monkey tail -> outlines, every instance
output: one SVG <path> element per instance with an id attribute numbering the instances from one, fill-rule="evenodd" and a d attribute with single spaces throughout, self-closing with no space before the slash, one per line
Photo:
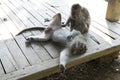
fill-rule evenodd
<path id="1" fill-rule="evenodd" d="M 29 27 L 31 28 L 27 28 L 22 30 L 18 33 L 17 32 L 16 36 L 21 34 L 26 31 L 33 30 L 45 30 L 47 28 L 43 27 Z"/>

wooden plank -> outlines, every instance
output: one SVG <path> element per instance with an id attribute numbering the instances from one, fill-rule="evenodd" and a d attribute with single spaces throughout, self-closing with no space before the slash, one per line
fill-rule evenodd
<path id="1" fill-rule="evenodd" d="M 117 23 L 112 23 L 108 21 L 105 20 L 105 19 L 101 19 L 96 21 L 95 22 L 104 27 L 110 30 L 119 35 L 120 35 L 120 25 L 116 24 Z"/>
<path id="2" fill-rule="evenodd" d="M 0 43 L 0 57 L 7 56 L 7 57 L 11 63 L 12 64 L 14 65 L 12 70 L 18 69 L 18 66 L 14 60 L 14 59 L 8 49 L 3 41 L 1 40 Z M 1 39 L 1 36 L 0 38 Z M 9 72 L 9 71 L 8 70 L 8 72 Z"/>
<path id="3" fill-rule="evenodd" d="M 49 54 L 54 58 L 58 57 L 59 55 L 58 51 L 56 49 L 51 43 L 46 43 L 48 44 L 42 44 L 47 51 L 51 53 Z M 32 11 L 34 10 L 33 9 L 27 6 L 27 3 L 24 7 L 30 11 L 28 12 L 33 12 L 31 14 L 35 14 L 36 13 Z M 38 15 L 36 15 L 34 16 L 37 18 L 40 18 L 36 16 Z M 51 48 L 51 49 L 48 48 L 52 47 Z M 53 52 L 54 51 L 56 52 Z"/>
<path id="4" fill-rule="evenodd" d="M 14 39 L 12 39 L 11 35 L 8 34 L 7 36 L 3 35 L 5 36 L 2 38 L 7 40 L 5 40 L 5 43 L 7 47 L 11 53 L 11 54 L 17 65 L 17 70 L 18 68 L 22 68 L 28 66 L 29 66 L 29 64 L 26 58 L 23 54 L 18 46 L 15 42 Z M 9 37 L 11 39 L 6 39 L 7 38 Z M 15 50 L 16 50 L 16 51 L 15 52 Z"/>
<path id="5" fill-rule="evenodd" d="M 115 39 L 118 39 L 120 36 L 112 31 L 108 29 L 107 29 L 104 27 L 95 22 L 92 22 L 92 26 L 93 24 L 94 26 L 95 27 L 101 31 L 105 33 Z"/>
<path id="6" fill-rule="evenodd" d="M 34 80 L 40 78 L 49 74 L 51 74 L 51 72 L 58 72 L 58 68 L 57 64 L 58 66 L 58 61 L 59 59 L 54 60 L 56 61 L 51 61 L 51 59 L 49 64 L 49 61 L 44 63 L 42 63 L 35 65 L 22 69 L 19 70 L 15 72 L 9 73 L 3 76 L 2 77 L 1 79 L 15 80 L 19 78 L 27 80 L 27 79 L 30 80 L 28 79 L 32 80 L 32 79 Z M 82 63 L 82 62 L 90 60 L 107 54 L 110 52 L 120 49 L 120 47 L 119 47 L 115 45 L 113 46 L 115 46 L 114 49 L 110 49 L 105 51 L 105 49 L 110 47 L 113 48 L 112 46 L 107 44 L 107 45 L 105 44 L 99 44 L 101 45 L 92 46 L 92 48 L 89 48 L 89 49 L 86 54 L 81 57 L 77 58 L 77 61 L 76 59 L 72 62 L 70 63 L 73 65 L 68 64 L 69 67 L 74 66 L 74 65 Z M 95 33 L 95 37 L 99 37 L 97 39 L 99 40 L 100 38 L 101 40 L 100 40 L 102 42 L 102 38 L 101 36 L 98 36 L 97 32 L 96 34 L 97 30 Z M 35 49 L 36 49 L 36 52 L 38 48 L 39 49 L 38 46 L 36 46 L 38 47 L 34 46 L 37 44 L 32 45 L 32 46 L 36 47 Z M 91 32 L 93 31 L 90 31 L 90 34 L 93 35 L 94 35 L 94 31 L 92 34 Z M 23 42 L 25 41 L 23 36 L 22 38 Z M 52 65 L 52 70 L 51 68 L 49 69 L 47 68 L 51 67 Z M 35 33 L 31 33 L 33 34 L 37 34 L 36 31 Z M 37 24 L 39 24 L 35 21 L 36 22 L 35 25 Z M 104 48 L 102 47 L 105 45 L 106 45 Z M 32 19 L 34 18 L 30 18 L 30 20 Z M 31 22 L 34 22 L 35 18 L 34 20 Z M 103 52 L 100 51 L 104 50 L 103 51 Z M 38 30 L 37 32 L 39 33 Z M 42 69 L 41 67 L 42 64 Z M 48 12 L 50 12 L 49 10 Z M 12 31 L 11 29 L 10 31 Z M 91 38 L 90 40 L 92 40 Z M 92 43 L 94 43 L 93 41 Z M 41 50 L 38 51 L 39 52 Z M 33 14 L 34 16 L 34 13 Z M 51 16 L 51 13 L 50 14 Z M 35 51 L 34 49 L 33 50 Z M 92 54 L 93 53 L 95 54 Z"/>
<path id="7" fill-rule="evenodd" d="M 49 53 L 53 58 L 55 58 L 59 56 L 59 53 L 55 47 L 55 45 L 54 47 L 51 43 L 47 42 L 49 43 L 42 43 L 42 44 L 44 47 Z M 33 9 L 27 6 L 27 4 L 25 5 L 26 9 L 29 9 L 31 13 L 31 11 L 32 9 L 32 13 L 34 10 Z M 36 17 L 38 18 L 37 15 Z M 30 5 L 29 4 L 29 6 L 30 6 Z M 33 14 L 34 14 L 35 13 L 33 13 Z M 42 22 L 43 24 L 43 21 Z"/>
<path id="8" fill-rule="evenodd" d="M 31 47 L 27 48 L 26 49 L 25 42 L 25 38 L 22 37 L 24 36 L 20 36 L 15 38 L 21 49 L 24 53 L 24 54 L 27 58 L 29 60 L 30 64 L 35 64 L 41 62 L 37 55 L 36 53 L 35 55 L 35 53 Z M 10 28 L 15 29 L 16 29 L 17 32 L 17 30 L 15 26 L 11 24 L 13 26 L 9 27 L 6 28 L 12 29 Z M 13 19 L 14 19 L 11 15 L 10 17 Z M 6 8 L 6 9 L 10 10 L 7 8 Z M 13 34 L 15 35 L 14 32 Z M 11 32 L 12 34 L 12 31 Z M 33 56 L 34 56 L 34 57 L 33 58 Z"/>
<path id="9" fill-rule="evenodd" d="M 20 5 L 22 5 L 23 4 L 24 5 L 28 3 L 22 3 L 21 4 L 17 2 L 14 1 L 14 0 L 12 1 L 8 1 L 12 4 L 10 5 L 14 7 L 17 9 L 17 12 L 21 10 L 22 10 L 21 15 L 24 14 L 24 18 L 25 16 L 27 20 L 28 18 L 28 22 L 29 20 L 36 26 L 40 26 L 42 24 L 40 20 L 39 20 L 35 17 L 34 16 L 34 15 L 30 13 L 27 9 Z M 19 5 L 21 6 L 19 7 L 17 7 Z M 30 25 L 29 27 L 31 27 Z M 27 26 L 28 26 L 28 25 L 27 24 Z"/>
<path id="10" fill-rule="evenodd" d="M 51 43 L 47 42 L 49 43 L 45 42 L 41 44 L 44 45 L 45 49 L 47 49 L 47 50 L 52 57 L 53 58 L 57 58 L 59 55 L 59 53 L 55 46 Z"/>
<path id="11" fill-rule="evenodd" d="M 2 58 L 1 56 L 1 61 L 4 67 L 6 73 L 8 73 L 14 71 L 15 71 L 15 67 L 13 65 L 10 61 L 8 57 L 7 56 L 3 56 Z"/>
<path id="12" fill-rule="evenodd" d="M 110 43 L 111 44 L 113 40 L 112 38 L 111 38 L 107 35 L 103 33 L 97 29 L 93 27 L 90 27 L 93 32 L 97 34 L 104 39 L 105 43 Z"/>
<path id="13" fill-rule="evenodd" d="M 40 15 L 36 12 L 29 6 L 28 7 L 28 3 L 24 3 L 23 8 L 28 11 L 31 15 L 33 15 L 35 19 L 42 23 L 43 21 L 44 23 L 44 20 L 41 15 Z M 42 25 L 44 25 L 43 23 Z M 32 5 L 31 4 L 31 6 L 32 6 Z"/>
<path id="14" fill-rule="evenodd" d="M 0 35 L 5 35 L 10 33 L 7 31 L 6 32 L 6 28 L 2 26 L 4 26 L 3 22 L 5 22 L 0 19 Z M 1 16 L 0 14 L 1 19 L 3 15 L 4 17 L 3 13 L 4 14 L 1 10 L 0 8 Z M 3 17 L 3 19 L 4 19 L 4 18 Z"/>
<path id="15" fill-rule="evenodd" d="M 50 60 L 47 61 L 39 64 L 27 67 L 23 69 L 21 69 L 15 72 L 9 73 L 3 76 L 0 76 L 2 80 L 6 80 L 4 79 L 11 80 L 18 80 L 16 79 L 25 80 L 36 80 L 41 78 L 45 76 L 49 76 L 48 75 L 59 71 L 58 62 L 59 59 L 57 57 L 56 59 Z"/>
<path id="16" fill-rule="evenodd" d="M 16 16 L 16 14 L 12 11 L 10 11 L 12 10 L 3 3 L 1 6 L 1 8 L 3 11 L 8 17 L 8 19 L 12 21 L 13 21 L 13 23 L 9 22 L 8 22 L 11 26 L 11 24 L 15 24 L 17 26 L 13 26 L 16 28 L 11 29 L 13 28 L 10 28 L 10 32 L 11 30 L 13 34 L 13 31 L 15 31 L 13 35 L 15 36 L 19 31 L 20 30 L 21 30 L 25 27 L 24 23 L 20 20 L 18 16 Z M 26 33 L 23 34 L 27 36 L 31 35 L 31 33 L 29 32 Z M 14 30 L 14 29 L 18 29 L 19 30 Z M 4 0 L 4 1 L 5 1 L 6 0 Z M 9 19 L 9 18 L 10 18 L 11 19 Z"/>
<path id="17" fill-rule="evenodd" d="M 46 17 L 47 18 L 50 19 L 56 14 L 52 14 L 51 16 L 48 14 L 47 13 L 48 10 L 44 8 L 44 7 L 41 3 L 41 6 L 39 6 L 40 4 L 39 5 L 34 3 L 31 1 L 27 3 L 28 6 L 32 6 L 31 5 L 35 7 L 32 7 L 32 10 L 39 14 L 42 18 L 39 20 L 43 19 L 45 19 L 40 22 L 44 25 L 49 25 L 49 22 L 45 22 Z"/>
<path id="18" fill-rule="evenodd" d="M 37 55 L 38 53 L 38 55 L 42 61 L 44 61 L 50 59 L 50 56 L 46 51 L 41 45 L 42 44 L 38 43 L 36 44 L 31 44 L 31 45 L 33 49 L 36 53 Z M 33 20 L 35 25 L 34 26 L 39 25 L 39 26 L 43 24 L 40 23 L 32 16 L 27 12 L 26 13 L 30 18 L 32 22 Z M 41 33 L 42 32 L 36 31 L 30 31 L 35 35 L 37 35 Z M 20 6 L 18 10 L 23 10 L 24 12 L 24 8 L 21 7 Z M 19 3 L 18 5 L 16 1 L 16 4 L 15 2 L 16 6 L 19 5 Z M 32 26 L 32 24 L 31 26 L 30 23 L 28 27 Z M 26 16 L 26 15 L 25 14 L 25 16 Z M 36 23 L 35 24 L 35 22 L 36 22 Z M 26 36 L 25 35 L 25 37 L 26 37 Z M 35 47 L 35 45 L 36 45 L 36 46 Z"/>
<path id="19" fill-rule="evenodd" d="M 49 44 L 47 44 L 47 48 L 45 44 L 42 44 L 47 51 L 48 52 L 49 52 L 52 57 L 58 57 L 58 53 L 59 54 L 55 48 L 53 48 L 51 49 L 53 50 L 49 49 L 52 45 L 54 47 L 51 43 Z M 34 14 L 36 12 L 32 11 L 34 10 L 28 7 L 30 6 L 27 6 L 27 4 L 24 6 L 27 10 L 28 9 L 29 12 L 33 12 L 30 14 Z M 42 19 L 38 17 L 37 16 L 39 15 L 35 15 L 35 17 L 41 19 L 42 21 L 43 17 Z M 32 34 L 36 35 L 38 34 L 34 33 Z M 56 53 L 53 53 L 54 50 Z M 50 50 L 51 50 L 51 51 L 50 52 Z"/>
<path id="20" fill-rule="evenodd" d="M 118 0 L 109 0 L 108 2 L 108 6 L 106 14 L 106 19 L 110 21 L 116 21 L 120 20 L 120 1 Z"/>
<path id="21" fill-rule="evenodd" d="M 19 66 L 20 69 L 21 68 L 22 68 L 29 65 L 25 57 L 22 53 L 20 49 L 11 35 L 12 34 L 5 34 L 7 35 L 3 35 L 2 39 L 3 37 L 4 40 L 6 44 L 6 45 L 10 51 L 17 64 L 17 67 L 18 65 L 17 70 Z M 0 27 L 5 29 L 6 30 L 4 31 L 10 33 L 7 28 L 6 26 L 8 26 L 9 28 L 10 24 L 6 23 L 1 23 L 4 24 Z M 0 8 L 1 14 L 3 12 Z M 6 18 L 9 20 L 7 16 Z M 5 13 L 4 16 L 6 16 Z M 15 50 L 16 50 L 16 51 L 15 52 Z M 16 53 L 17 53 L 17 54 L 16 55 Z M 20 58 L 20 59 L 19 60 L 19 58 Z"/>
<path id="22" fill-rule="evenodd" d="M 53 13 L 57 14 L 55 13 L 61 13 L 62 17 L 62 22 L 64 22 L 68 19 L 65 17 L 69 17 L 70 14 L 69 13 L 68 15 L 69 11 L 67 8 L 66 11 L 61 10 L 58 8 L 62 6 L 58 6 L 57 4 L 58 7 L 56 8 L 52 7 L 56 4 L 52 5 L 50 5 L 45 3 L 41 4 L 45 6 L 44 7 L 48 9 L 48 14 Z"/>
<path id="23" fill-rule="evenodd" d="M 42 48 L 42 46 L 40 46 L 40 44 L 39 44 L 35 46 L 34 44 L 32 44 L 32 47 L 34 51 L 36 52 L 36 54 L 38 54 L 41 60 L 42 59 L 42 62 L 44 60 L 50 59 L 50 55 L 45 50 L 44 48 Z M 31 17 L 32 21 L 38 21 Z M 41 25 L 40 23 L 34 23 L 35 25 Z M 24 8 L 21 8 L 20 6 L 18 10 L 22 9 L 21 10 L 24 10 Z M 33 35 L 35 32 L 32 31 Z M 29 26 L 31 26 L 30 23 Z M 19 4 L 17 4 L 18 6 Z M 41 51 L 43 52 L 41 53 Z M 39 46 L 38 45 L 39 45 Z M 39 48 L 39 49 L 38 49 Z M 43 53 L 44 52 L 44 53 Z"/>
<path id="24" fill-rule="evenodd" d="M 58 72 L 58 66 L 57 65 L 59 65 L 57 64 L 59 62 L 53 61 L 53 63 L 52 62 L 51 60 L 49 65 L 49 67 L 51 63 L 53 64 L 52 66 L 53 66 L 53 69 L 49 69 L 49 70 L 43 69 L 46 70 L 45 72 L 44 71 L 43 72 L 36 72 L 36 71 L 41 71 L 39 69 L 41 69 L 41 67 L 39 65 L 41 65 L 40 63 L 38 66 L 34 67 L 35 65 L 34 66 L 31 66 L 23 70 L 23 69 L 12 73 L 13 75 L 8 74 L 2 77 L 1 79 L 4 79 L 6 78 L 10 80 L 18 79 L 18 78 L 21 78 L 22 80 L 24 80 L 24 79 L 31 79 L 32 80 L 38 79 L 39 76 L 39 78 L 42 77 L 46 75 L 46 73 L 48 73 L 49 71 L 50 70 L 51 73 L 51 70 L 53 70 L 53 72 L 55 71 L 55 72 Z M 90 60 L 103 55 L 106 55 L 112 52 L 114 49 L 115 51 L 117 50 L 120 49 L 120 46 L 119 47 L 117 46 L 113 48 L 112 50 L 110 46 L 112 46 L 112 45 L 106 45 L 106 44 L 103 44 L 95 48 L 94 48 L 94 50 L 91 51 L 91 52 L 87 52 L 87 53 L 81 56 L 77 56 L 78 58 L 77 59 L 71 60 L 71 62 L 67 66 L 68 68 L 74 66 L 74 65 L 82 63 L 88 60 Z M 103 47 L 103 45 L 106 45 L 106 47 Z M 43 74 L 43 72 L 45 73 L 45 75 L 42 75 Z M 106 53 L 101 55 L 101 53 Z M 94 53 L 94 55 L 90 53 Z M 33 70 L 32 73 L 30 71 Z M 108 48 L 107 51 L 106 48 Z M 22 75 L 22 74 L 25 74 L 25 75 Z M 19 75 L 22 75 L 22 76 L 19 76 Z M 92 58 L 90 58 L 92 56 Z M 56 59 L 58 61 L 58 59 Z M 45 65 L 47 65 L 44 63 Z M 48 62 L 45 62 L 48 63 Z M 27 76 L 30 75 L 30 76 Z M 54 65 L 54 64 L 56 64 Z M 73 64 L 75 64 L 73 65 Z M 44 67 L 45 68 L 45 66 Z M 27 74 L 29 74 L 27 75 Z M 115 46 L 115 45 L 114 45 Z M 101 47 L 102 47 L 102 48 Z M 110 48 L 109 47 L 110 47 Z M 89 56 L 90 56 L 90 57 Z M 94 58 L 93 57 L 94 57 Z M 43 64 L 43 63 L 42 64 Z M 54 63 L 54 64 L 53 63 Z M 47 66 L 46 66 L 47 67 Z M 39 69 L 38 68 L 39 68 Z M 54 70 L 53 69 L 54 69 Z M 40 76 L 41 75 L 41 76 Z M 6 77 L 7 76 L 7 77 Z"/>
<path id="25" fill-rule="evenodd" d="M 43 62 L 52 58 L 50 56 L 48 53 L 41 45 L 41 43 L 40 45 L 38 41 L 37 43 L 33 43 L 32 45 L 36 50 L 35 51 L 38 55 L 42 61 Z"/>
<path id="26" fill-rule="evenodd" d="M 48 6 L 53 8 L 57 10 L 58 11 L 59 11 L 64 15 L 62 16 L 67 16 L 65 15 L 69 16 L 70 14 L 69 15 L 71 8 L 66 8 L 68 7 L 67 3 L 66 6 L 64 3 L 64 5 L 60 3 L 61 4 L 58 3 L 54 4 L 46 2 L 43 4 L 47 6 L 48 4 Z"/>
<path id="27" fill-rule="evenodd" d="M 1 58 L 0 61 L 0 75 L 4 75 L 5 73 L 3 67 L 1 63 Z"/>
<path id="28" fill-rule="evenodd" d="M 23 68 L 27 66 L 29 66 L 29 64 L 26 58 L 23 54 L 18 46 L 13 39 L 7 39 L 9 40 L 5 40 L 6 45 L 7 43 L 8 48 L 12 54 L 14 59 L 15 59 L 16 62 L 19 67 L 19 68 Z"/>
<path id="29" fill-rule="evenodd" d="M 21 48 L 24 53 L 24 54 L 29 61 L 29 62 L 31 65 L 36 64 L 41 62 L 41 61 L 38 56 L 33 50 L 31 47 L 26 47 L 25 41 L 27 41 L 22 37 L 20 36 L 22 35 L 18 36 L 17 35 L 16 40 L 17 42 Z"/>

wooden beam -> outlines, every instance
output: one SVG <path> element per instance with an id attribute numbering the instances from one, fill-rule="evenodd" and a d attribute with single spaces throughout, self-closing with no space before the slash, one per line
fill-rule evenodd
<path id="1" fill-rule="evenodd" d="M 108 6 L 106 15 L 106 19 L 113 22 L 113 21 L 117 21 L 120 20 L 120 0 L 109 0 L 108 2 Z"/>

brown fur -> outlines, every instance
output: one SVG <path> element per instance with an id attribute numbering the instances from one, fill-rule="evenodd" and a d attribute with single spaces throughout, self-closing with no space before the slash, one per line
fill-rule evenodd
<path id="1" fill-rule="evenodd" d="M 71 8 L 71 12 L 70 16 L 67 21 L 65 25 L 62 26 L 67 26 L 68 24 L 68 27 L 70 23 L 70 30 L 72 31 L 74 29 L 80 31 L 82 34 L 87 33 L 90 25 L 91 20 L 90 17 L 88 10 L 84 7 L 83 7 L 78 4 L 73 4 Z"/>

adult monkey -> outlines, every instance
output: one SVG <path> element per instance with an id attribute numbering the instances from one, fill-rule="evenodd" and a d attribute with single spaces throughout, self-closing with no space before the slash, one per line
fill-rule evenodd
<path id="1" fill-rule="evenodd" d="M 73 29 L 77 30 L 81 32 L 81 34 L 87 33 L 88 32 L 91 21 L 90 15 L 87 9 L 87 8 L 80 6 L 82 5 L 77 4 L 73 4 L 71 8 L 71 13 L 67 21 L 66 21 L 65 25 L 61 25 L 64 27 L 70 24 L 70 31 L 74 30 Z"/>
<path id="2" fill-rule="evenodd" d="M 52 21 L 50 25 L 46 28 L 45 29 L 41 35 L 34 36 L 30 36 L 26 38 L 27 42 L 38 41 L 46 41 L 50 39 L 54 42 L 57 42 L 63 45 L 64 46 L 66 47 L 60 52 L 60 65 L 59 63 L 62 72 L 64 72 L 66 68 L 66 64 L 70 62 L 69 61 L 73 58 L 71 56 L 78 54 L 82 54 L 86 52 L 87 48 L 86 46 L 86 42 L 79 31 L 75 31 L 75 30 L 70 34 L 73 36 L 72 40 L 67 38 L 69 36 L 70 32 L 71 31 L 65 28 L 62 28 L 61 25 L 61 14 L 59 13 L 54 16 Z"/>

